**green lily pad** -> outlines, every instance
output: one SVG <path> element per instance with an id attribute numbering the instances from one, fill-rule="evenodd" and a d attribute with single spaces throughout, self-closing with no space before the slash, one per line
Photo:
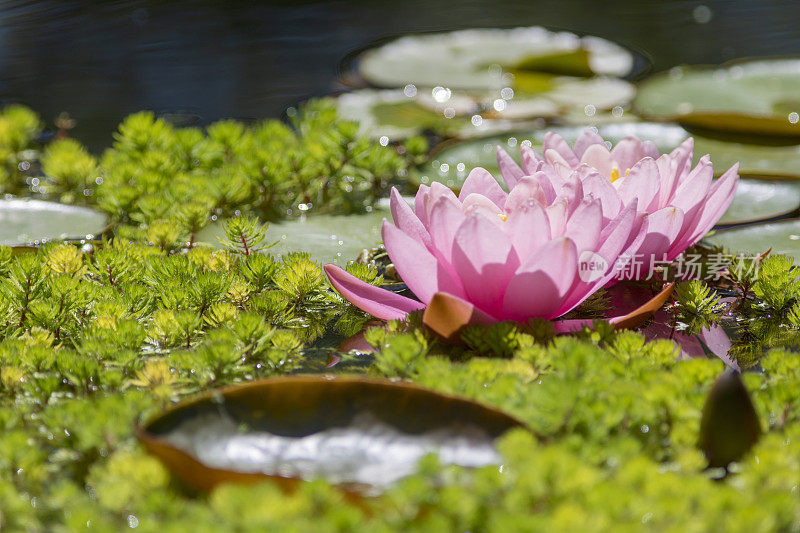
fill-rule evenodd
<path id="1" fill-rule="evenodd" d="M 720 220 L 718 224 L 739 224 L 772 218 L 788 214 L 800 208 L 800 183 L 779 181 L 765 181 L 749 179 L 741 179 L 733 201 L 727 211 Z"/>
<path id="2" fill-rule="evenodd" d="M 322 263 L 331 263 L 343 265 L 357 257 L 363 249 L 373 247 L 381 243 L 380 227 L 384 218 L 392 219 L 388 210 L 376 207 L 373 212 L 361 215 L 310 215 L 269 224 L 267 231 L 267 242 L 278 242 L 268 252 L 280 255 L 295 251 L 307 252 L 313 260 Z M 210 225 L 197 235 L 198 242 L 220 247 L 218 238 L 224 236 L 221 222 Z"/>
<path id="3" fill-rule="evenodd" d="M 609 41 L 595 37 L 579 37 L 569 32 L 552 32 L 540 27 L 528 27 L 509 29 L 472 29 L 441 33 L 408 35 L 364 52 L 359 59 L 358 70 L 362 77 L 372 84 L 384 87 L 403 87 L 407 85 L 422 87 L 444 86 L 453 89 L 499 89 L 505 87 L 515 88 L 513 70 L 519 74 L 533 72 L 555 75 L 584 76 L 595 74 L 599 75 L 624 76 L 630 73 L 634 64 L 632 54 L 627 50 Z"/>
<path id="4" fill-rule="evenodd" d="M 633 106 L 645 117 L 658 120 L 675 121 L 694 127 L 749 134 L 800 137 L 800 100 L 797 89 L 800 84 L 800 58 L 786 58 L 735 62 L 718 68 L 698 67 L 678 67 L 652 77 L 640 84 Z"/>
<path id="5" fill-rule="evenodd" d="M 732 252 L 738 253 L 740 252 L 755 255 L 761 254 L 771 247 L 773 254 L 786 254 L 800 261 L 800 220 L 788 220 L 784 221 L 718 231 L 706 240 L 711 243 L 721 246 Z"/>
<path id="6" fill-rule="evenodd" d="M 599 77 L 586 79 L 559 77 L 552 78 L 549 87 L 534 94 L 519 92 L 506 88 L 500 91 L 457 91 L 440 87 L 430 90 L 407 88 L 403 90 L 380 90 L 366 89 L 345 93 L 334 99 L 340 117 L 360 123 L 362 133 L 377 139 L 385 137 L 389 140 L 399 140 L 430 130 L 444 137 L 473 138 L 495 133 L 534 127 L 533 119 L 557 117 L 566 114 L 586 113 L 588 109 L 593 114 L 624 106 L 634 97 L 635 89 L 633 85 L 620 79 Z"/>
<path id="7" fill-rule="evenodd" d="M 106 217 L 102 214 L 87 208 L 29 199 L 0 199 L 0 245 L 9 246 L 22 245 L 50 240 L 61 240 L 84 237 L 88 235 L 96 236 L 103 232 L 108 223 Z"/>

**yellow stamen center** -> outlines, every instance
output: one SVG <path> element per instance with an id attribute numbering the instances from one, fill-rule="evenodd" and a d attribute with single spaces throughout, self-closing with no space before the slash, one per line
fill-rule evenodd
<path id="1" fill-rule="evenodd" d="M 507 221 L 508 216 L 507 215 L 502 213 L 498 213 L 497 215 L 503 222 Z"/>
<path id="2" fill-rule="evenodd" d="M 617 168 L 612 168 L 610 179 L 611 184 L 612 183 L 621 178 L 619 171 Z M 622 177 L 626 177 L 629 173 L 631 169 L 627 169 Z"/>

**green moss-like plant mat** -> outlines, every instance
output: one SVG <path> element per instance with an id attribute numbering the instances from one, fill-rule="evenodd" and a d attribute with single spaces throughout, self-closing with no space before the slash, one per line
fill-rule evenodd
<path id="1" fill-rule="evenodd" d="M 358 59 L 358 73 L 369 82 L 381 87 L 403 87 L 408 84 L 424 87 L 444 86 L 454 89 L 498 89 L 509 86 L 515 89 L 516 75 L 523 84 L 531 84 L 530 78 L 546 75 L 590 76 L 597 75 L 625 76 L 631 72 L 634 63 L 632 54 L 623 48 L 606 40 L 591 36 L 579 37 L 569 32 L 552 32 L 540 27 L 510 29 L 473 29 L 448 32 L 405 36 L 366 51 Z"/>
<path id="2" fill-rule="evenodd" d="M 341 215 L 364 212 L 427 151 L 421 140 L 387 148 L 358 135 L 358 125 L 337 121 L 333 108 L 317 103 L 296 112 L 292 128 L 274 120 L 248 127 L 228 120 L 203 130 L 176 128 L 146 112 L 131 116 L 122 124 L 112 147 L 98 159 L 68 138 L 40 144 L 40 119 L 20 106 L 0 111 L 0 145 L 3 192 L 99 208 L 117 224 L 107 239 L 80 245 L 51 243 L 25 252 L 0 246 L 0 526 L 8 531 L 122 530 L 169 531 L 292 530 L 299 531 L 472 530 L 606 530 L 615 528 L 698 529 L 790 530 L 797 522 L 797 501 L 800 359 L 785 348 L 800 345 L 800 280 L 791 260 L 783 255 L 759 260 L 716 261 L 717 248 L 698 248 L 703 264 L 725 274 L 710 286 L 697 282 L 677 285 L 674 302 L 664 310 L 666 338 L 648 343 L 642 333 L 614 331 L 602 322 L 572 336 L 554 338 L 552 324 L 542 321 L 466 329 L 460 346 L 445 345 L 422 326 L 419 314 L 362 333 L 375 354 L 337 352 L 336 345 L 361 331 L 371 319 L 345 302 L 329 287 L 320 266 L 303 253 L 270 254 L 277 232 L 262 223 L 307 211 Z M 423 458 L 416 473 L 388 488 L 382 497 L 354 502 L 323 479 L 301 484 L 290 494 L 273 485 L 223 486 L 204 496 L 184 489 L 135 439 L 134 424 L 195 393 L 268 376 L 321 371 L 406 380 L 435 391 L 461 396 L 508 413 L 530 427 L 502 436 L 498 448 L 503 465 L 474 469 L 441 466 L 433 457 Z M 671 339 L 699 336 L 719 323 L 732 332 L 731 362 L 756 370 L 741 375 L 764 435 L 726 471 L 712 467 L 699 444 L 703 405 L 726 363 L 702 350 L 682 350 L 696 358 L 678 362 L 679 349 Z M 379 252 L 347 267 L 351 273 L 370 283 L 383 284 L 393 275 Z M 222 247 L 215 250 L 196 241 L 213 216 L 226 221 Z M 601 312 L 608 306 L 602 295 L 587 302 L 583 313 Z"/>
<path id="3" fill-rule="evenodd" d="M 643 115 L 652 119 L 675 121 L 696 127 L 749 134 L 800 137 L 800 100 L 797 93 L 797 86 L 800 81 L 800 58 L 780 58 L 739 61 L 718 67 L 677 67 L 648 79 L 640 84 L 634 104 L 635 108 Z"/>

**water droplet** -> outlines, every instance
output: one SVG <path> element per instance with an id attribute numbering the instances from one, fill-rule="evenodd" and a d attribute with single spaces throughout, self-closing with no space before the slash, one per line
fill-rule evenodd
<path id="1" fill-rule="evenodd" d="M 465 169 L 466 168 L 464 163 L 458 163 L 456 167 L 458 172 L 463 172 Z"/>
<path id="2" fill-rule="evenodd" d="M 799 122 L 797 121 L 800 120 L 800 114 L 799 116 L 797 112 L 790 112 L 788 116 L 788 120 L 791 124 L 795 124 Z"/>
<path id="3" fill-rule="evenodd" d="M 513 98 L 514 96 L 514 92 L 512 88 L 510 87 L 505 87 L 500 91 L 500 95 L 502 99 L 508 100 Z"/>
<path id="4" fill-rule="evenodd" d="M 593 104 L 589 104 L 585 106 L 584 111 L 585 115 L 590 117 L 595 115 L 596 111 L 596 108 Z"/>
<path id="5" fill-rule="evenodd" d="M 389 140 L 388 136 L 381 136 L 379 140 L 379 143 L 383 146 L 387 146 L 389 142 Z"/>
<path id="6" fill-rule="evenodd" d="M 697 5 L 692 12 L 692 16 L 698 24 L 704 24 L 709 23 L 713 16 L 712 10 L 708 6 L 704 5 Z"/>
<path id="7" fill-rule="evenodd" d="M 505 110 L 506 106 L 506 101 L 502 99 L 495 99 L 493 103 L 493 107 L 496 111 L 501 112 Z"/>
<path id="8" fill-rule="evenodd" d="M 471 119 L 471 123 L 476 127 L 481 125 L 483 120 L 481 116 L 476 114 L 477 115 L 473 115 Z"/>
<path id="9" fill-rule="evenodd" d="M 624 112 L 623 108 L 620 106 L 615 106 L 612 110 L 612 116 L 616 118 L 620 118 L 623 116 Z"/>
<path id="10" fill-rule="evenodd" d="M 455 109 L 451 107 L 449 107 L 444 109 L 444 113 L 445 118 L 452 119 L 455 115 Z"/>
<path id="11" fill-rule="evenodd" d="M 514 137 L 510 137 L 507 142 L 508 146 L 513 147 L 517 145 L 517 139 Z"/>
<path id="12" fill-rule="evenodd" d="M 445 163 L 443 163 L 440 167 L 440 171 L 443 173 L 445 173 L 449 172 L 449 164 Z"/>
<path id="13" fill-rule="evenodd" d="M 441 86 L 437 86 L 432 89 L 432 96 L 435 101 L 439 103 L 443 103 L 447 101 L 451 98 L 451 93 L 450 89 Z"/>
<path id="14" fill-rule="evenodd" d="M 416 86 L 412 84 L 409 84 L 404 87 L 403 92 L 407 97 L 412 97 L 416 96 L 417 92 L 417 90 Z"/>

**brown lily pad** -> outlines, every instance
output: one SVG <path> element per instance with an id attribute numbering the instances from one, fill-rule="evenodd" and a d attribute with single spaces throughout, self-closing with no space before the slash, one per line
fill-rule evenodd
<path id="1" fill-rule="evenodd" d="M 186 485 L 205 492 L 223 482 L 250 483 L 271 480 L 290 490 L 303 480 L 324 478 L 351 494 L 374 494 L 415 471 L 418 460 L 428 453 L 438 453 L 441 463 L 472 467 L 498 464 L 500 460 L 493 441 L 508 430 L 523 425 L 519 421 L 501 412 L 470 400 L 444 395 L 406 383 L 362 378 L 334 378 L 330 376 L 300 376 L 268 379 L 216 390 L 177 405 L 146 423 L 138 432 L 139 439 L 148 451 L 157 457 Z"/>

